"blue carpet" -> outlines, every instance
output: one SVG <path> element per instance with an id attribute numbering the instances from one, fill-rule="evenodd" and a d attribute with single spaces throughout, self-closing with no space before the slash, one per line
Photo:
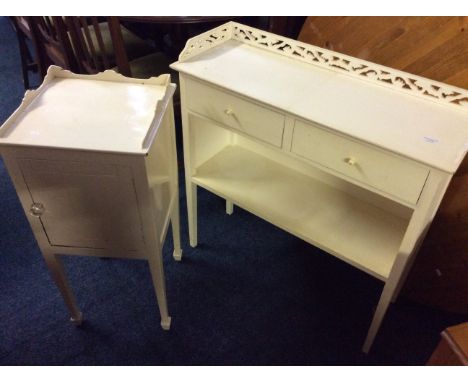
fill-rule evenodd
<path id="1" fill-rule="evenodd" d="M 437 344 L 440 330 L 468 318 L 427 308 L 401 299 L 390 308 L 370 355 L 366 356 L 360 350 L 382 287 L 382 283 L 237 207 L 233 216 L 225 215 L 223 200 L 203 190 L 199 191 L 199 246 L 195 249 L 189 248 L 186 222 L 185 197 L 181 173 L 181 209 L 183 262 L 172 261 L 170 233 L 164 251 L 169 309 L 173 319 L 171 331 L 165 332 L 159 327 L 159 314 L 147 264 L 143 261 L 111 260 L 64 256 L 65 267 L 86 321 L 79 329 L 70 324 L 63 302 L 48 273 L 3 163 L 0 161 L 0 363 L 6 365 L 423 365 Z M 0 122 L 4 121 L 19 104 L 23 94 L 18 48 L 15 37 L 6 19 L 0 17 Z"/>

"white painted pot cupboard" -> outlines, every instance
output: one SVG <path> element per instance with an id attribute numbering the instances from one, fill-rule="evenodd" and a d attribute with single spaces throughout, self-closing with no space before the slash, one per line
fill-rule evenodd
<path id="1" fill-rule="evenodd" d="M 396 298 L 453 174 L 464 158 L 468 145 L 468 92 L 464 90 L 231 22 L 189 40 L 172 69 L 180 71 L 185 166 L 190 240 L 191 246 L 197 246 L 197 185 L 226 199 L 226 211 L 231 215 L 234 203 L 249 211 L 383 281 L 385 285 L 362 350 L 368 353 L 391 300 Z"/>
<path id="2" fill-rule="evenodd" d="M 164 242 L 169 222 L 171 222 L 174 241 L 174 258 L 181 260 L 179 229 L 178 179 L 172 99 L 175 87 L 167 74 L 144 80 L 127 78 L 112 71 L 91 75 L 77 75 L 52 65 L 40 87 L 35 91 L 28 91 L 21 105 L 0 129 L 0 151 L 45 260 L 71 314 L 71 321 L 81 324 L 82 317 L 66 279 L 58 254 L 143 259 L 148 261 L 160 311 L 162 328 L 169 330 L 171 321 L 167 307 L 164 275 L 161 249 Z"/>

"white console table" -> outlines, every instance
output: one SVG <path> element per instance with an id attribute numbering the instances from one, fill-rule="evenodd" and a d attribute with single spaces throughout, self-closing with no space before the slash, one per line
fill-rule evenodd
<path id="1" fill-rule="evenodd" d="M 362 350 L 368 352 L 390 303 L 397 296 L 420 244 L 431 223 L 452 176 L 464 158 L 468 145 L 468 92 L 464 90 L 231 22 L 189 40 L 179 58 L 171 67 L 180 72 L 186 182 L 190 240 L 192 246 L 197 246 L 197 185 L 226 199 L 227 212 L 232 213 L 234 203 L 381 280 L 385 285 Z"/>
<path id="2" fill-rule="evenodd" d="M 81 324 L 82 317 L 65 277 L 59 254 L 140 259 L 148 260 L 159 306 L 162 328 L 170 329 L 171 318 L 168 313 L 161 248 L 164 242 L 169 222 L 173 222 L 174 256 L 179 261 L 181 257 L 179 226 L 178 180 L 172 98 L 175 88 L 167 74 L 144 80 L 127 78 L 112 71 L 91 75 L 79 75 L 51 66 L 43 83 L 36 91 L 28 91 L 21 105 L 0 129 L 0 151 L 47 265 L 65 301 L 74 323 Z"/>

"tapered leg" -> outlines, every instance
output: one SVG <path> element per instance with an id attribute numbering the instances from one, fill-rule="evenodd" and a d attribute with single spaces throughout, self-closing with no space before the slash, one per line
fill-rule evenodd
<path id="1" fill-rule="evenodd" d="M 43 251 L 43 256 L 49 270 L 54 281 L 58 288 L 71 315 L 71 322 L 77 325 L 81 324 L 83 320 L 83 316 L 78 307 L 73 293 L 70 288 L 67 280 L 65 274 L 61 260 L 58 255 L 45 251 Z"/>
<path id="2" fill-rule="evenodd" d="M 391 300 L 392 303 L 396 302 L 400 292 L 404 285 L 408 276 L 412 266 L 416 258 L 416 255 L 413 255 L 409 260 L 407 265 L 399 279 L 396 288 L 395 287 L 392 295 Z"/>
<path id="3" fill-rule="evenodd" d="M 180 237 L 180 226 L 179 203 L 178 193 L 175 198 L 173 209 L 171 215 L 171 220 L 173 240 L 174 248 L 173 257 L 176 261 L 180 261 L 182 258 L 182 253 Z"/>
<path id="4" fill-rule="evenodd" d="M 384 288 L 382 293 L 378 304 L 370 327 L 365 341 L 362 350 L 364 353 L 368 353 L 374 341 L 376 335 L 380 327 L 387 310 L 390 304 L 393 294 L 395 290 L 395 285 L 387 282 Z"/>
<path id="5" fill-rule="evenodd" d="M 161 252 L 159 251 L 158 253 L 154 253 L 148 257 L 148 260 L 157 299 L 160 312 L 161 320 L 161 327 L 165 330 L 169 330 L 171 323 L 171 318 L 168 313 L 165 282 L 164 272 Z"/>
<path id="6" fill-rule="evenodd" d="M 414 251 L 411 256 L 408 260 L 407 264 L 402 273 L 402 274 L 399 279 L 396 287 L 393 293 L 391 301 L 393 303 L 396 301 L 407 279 L 413 264 L 414 264 L 416 258 L 420 248 L 423 242 L 422 238 L 426 235 L 427 231 L 427 228 L 422 235 L 420 239 L 416 245 Z"/>
<path id="7" fill-rule="evenodd" d="M 234 207 L 232 202 L 228 200 L 226 200 L 226 212 L 228 215 L 232 215 L 233 213 L 233 207 Z"/>
<path id="8" fill-rule="evenodd" d="M 436 171 L 431 171 L 429 175 L 418 203 L 418 207 L 413 214 L 409 223 L 394 264 L 387 280 L 377 307 L 362 350 L 367 353 L 370 349 L 392 299 L 396 298 L 406 278 L 424 237 L 428 230 L 450 181 L 451 177 L 445 175 Z"/>
<path id="9" fill-rule="evenodd" d="M 187 205 L 188 212 L 188 216 L 189 234 L 190 244 L 192 247 L 196 247 L 198 242 L 197 239 L 197 185 L 187 180 L 186 183 Z"/>

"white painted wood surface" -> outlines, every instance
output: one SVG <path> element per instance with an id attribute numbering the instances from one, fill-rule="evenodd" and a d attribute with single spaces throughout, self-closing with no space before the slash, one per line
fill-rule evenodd
<path id="1" fill-rule="evenodd" d="M 296 120 L 293 133 L 291 152 L 324 166 L 332 169 L 346 176 L 393 195 L 411 204 L 416 204 L 429 173 L 429 169 L 416 163 L 408 161 L 398 156 L 376 150 L 371 146 L 361 144 L 343 136 L 331 133 L 313 125 Z M 385 163 L 385 171 L 382 171 L 382 163 Z"/>
<path id="2" fill-rule="evenodd" d="M 231 96 L 225 92 L 207 86 L 197 81 L 186 81 L 188 94 L 196 94 L 196 97 L 189 97 L 187 100 L 187 107 L 194 111 L 206 116 L 211 119 L 250 135 L 281 148 L 282 143 L 284 126 L 284 115 L 270 109 L 258 105 L 250 101 L 246 101 L 238 97 Z"/>
<path id="3" fill-rule="evenodd" d="M 109 71 L 95 75 L 77 75 L 52 66 L 38 91 L 28 93 L 19 108 L 0 129 L 0 151 L 47 265 L 70 311 L 72 323 L 80 324 L 83 318 L 67 282 L 59 255 L 65 254 L 87 256 L 111 257 L 148 260 L 161 316 L 161 326 L 167 331 L 170 327 L 171 319 L 168 312 L 162 257 L 162 250 L 168 226 L 171 221 L 174 243 L 174 258 L 180 261 L 182 253 L 180 246 L 177 161 L 172 100 L 175 85 L 171 84 L 169 75 L 143 80 L 130 79 Z"/>
<path id="4" fill-rule="evenodd" d="M 197 173 L 191 180 L 197 184 L 229 200 L 234 200 L 237 205 L 252 212 L 268 221 L 276 222 L 278 226 L 313 244 L 380 279 L 385 280 L 389 274 L 408 222 L 389 213 L 385 214 L 380 209 L 294 170 L 235 144 L 227 147 L 197 169 Z M 373 256 L 377 251 L 380 256 Z"/>
<path id="5" fill-rule="evenodd" d="M 281 37 L 236 23 L 229 23 L 189 40 L 178 61 L 171 66 L 180 72 L 184 150 L 190 244 L 197 246 L 197 186 L 203 187 L 226 199 L 226 213 L 231 213 L 234 204 L 251 212 L 383 281 L 385 285 L 362 350 L 369 351 L 391 301 L 396 297 L 421 242 L 424 238 L 451 178 L 465 155 L 468 145 L 468 92 L 440 83 Z"/>
<path id="6" fill-rule="evenodd" d="M 44 85 L 37 90 L 30 92 L 29 102 L 15 112 L 14 120 L 8 120 L 0 130 L 0 136 L 3 145 L 9 144 L 39 147 L 37 146 L 112 152 L 133 153 L 146 153 L 143 142 L 155 118 L 163 113 L 156 113 L 158 102 L 164 100 L 169 84 L 167 75 L 163 76 L 157 81 L 121 82 L 122 77 L 114 72 L 113 81 L 109 80 L 109 75 L 96 76 L 64 75 L 62 71 L 48 70 Z"/>
<path id="7" fill-rule="evenodd" d="M 255 100 L 260 100 L 267 105 L 319 124 L 330 129 L 364 141 L 436 168 L 453 173 L 459 165 L 467 150 L 468 132 L 468 113 L 466 109 L 456 105 L 451 106 L 436 102 L 430 98 L 422 99 L 411 94 L 390 89 L 378 83 L 372 83 L 353 77 L 338 69 L 317 67 L 268 51 L 261 50 L 238 41 L 230 40 L 184 62 L 178 62 L 170 66 L 175 70 L 206 81 Z"/>

